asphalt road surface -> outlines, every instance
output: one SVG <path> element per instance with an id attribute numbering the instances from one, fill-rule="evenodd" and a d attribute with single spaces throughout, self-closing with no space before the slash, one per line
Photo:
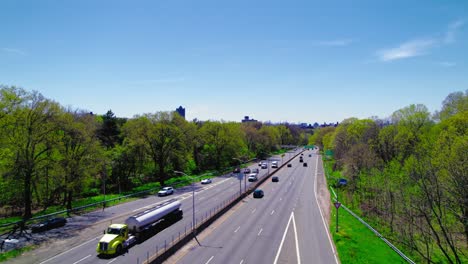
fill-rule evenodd
<path id="1" fill-rule="evenodd" d="M 194 264 L 213 264 L 280 263 L 338 263 L 332 243 L 324 220 L 316 199 L 316 180 L 319 158 L 315 153 L 308 156 L 313 151 L 306 151 L 304 155 L 304 161 L 309 165 L 305 168 L 298 158 L 294 159 L 292 167 L 284 167 L 274 175 L 279 177 L 279 182 L 266 181 L 260 188 L 266 193 L 262 199 L 255 199 L 251 196 L 245 199 L 243 203 L 231 210 L 231 215 L 214 223 L 214 228 L 198 235 L 201 246 L 192 244 L 180 251 L 170 259 L 169 263 Z"/>
<path id="2" fill-rule="evenodd" d="M 46 232 L 45 236 L 54 234 L 57 238 L 44 244 L 37 249 L 9 261 L 9 263 L 38 263 L 42 264 L 65 263 L 79 264 L 90 263 L 141 263 L 157 251 L 163 248 L 180 235 L 191 232 L 193 210 L 192 209 L 192 185 L 184 188 L 176 190 L 174 194 L 166 197 L 158 197 L 154 195 L 131 202 L 107 208 L 103 211 L 98 211 L 68 219 L 68 224 L 64 227 Z M 146 240 L 135 245 L 122 255 L 108 258 L 99 257 L 96 252 L 96 247 L 104 229 L 111 223 L 123 223 L 128 216 L 144 210 L 170 199 L 178 199 L 182 204 L 181 208 L 184 213 L 184 218 Z M 197 223 L 208 216 L 225 203 L 239 196 L 240 188 L 243 192 L 246 185 L 247 189 L 251 183 L 243 180 L 239 181 L 238 177 L 231 174 L 213 178 L 213 183 L 205 185 L 198 183 L 194 185 L 195 191 L 195 217 Z M 273 172 L 273 168 L 261 169 L 256 162 L 249 167 L 260 169 L 259 177 L 265 177 L 268 172 Z M 273 157 L 272 159 L 278 160 L 281 167 L 282 157 Z M 284 157 L 284 161 L 295 154 L 290 153 Z"/>

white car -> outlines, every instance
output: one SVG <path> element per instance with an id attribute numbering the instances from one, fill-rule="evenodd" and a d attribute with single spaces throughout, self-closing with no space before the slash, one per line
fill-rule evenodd
<path id="1" fill-rule="evenodd" d="M 158 196 L 165 196 L 170 195 L 174 193 L 174 191 L 173 187 L 166 187 L 162 188 L 158 193 Z"/>
<path id="2" fill-rule="evenodd" d="M 201 182 L 201 184 L 208 184 L 212 183 L 212 180 L 208 178 L 209 179 L 203 179 Z"/>
<path id="3" fill-rule="evenodd" d="M 257 180 L 257 174 L 255 173 L 251 173 L 250 175 L 249 173 L 248 180 L 250 182 L 258 181 Z"/>

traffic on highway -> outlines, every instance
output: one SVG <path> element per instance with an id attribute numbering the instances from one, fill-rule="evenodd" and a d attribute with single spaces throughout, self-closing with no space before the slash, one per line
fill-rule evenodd
<path id="1" fill-rule="evenodd" d="M 201 182 L 179 189 L 166 189 L 174 194 L 152 195 L 145 198 L 108 208 L 102 211 L 98 211 L 84 215 L 70 218 L 65 228 L 71 228 L 75 225 L 81 224 L 79 229 L 74 236 L 51 242 L 47 248 L 40 248 L 34 251 L 34 254 L 28 254 L 12 259 L 12 263 L 105 263 L 142 263 L 166 250 L 181 238 L 191 233 L 193 224 L 197 226 L 218 211 L 224 206 L 235 199 L 247 189 L 257 183 L 248 181 L 246 173 L 231 173 L 212 178 L 211 183 Z M 125 229 L 124 225 L 128 219 L 143 212 L 148 211 L 157 206 L 174 199 L 178 201 L 183 217 L 174 221 L 162 228 L 158 228 L 143 239 L 133 240 L 123 245 L 124 241 L 135 235 L 131 230 Z M 271 167 L 271 161 L 276 161 L 280 168 L 282 164 L 282 159 L 279 155 L 264 161 L 268 166 L 264 169 L 255 162 L 248 166 L 251 174 L 257 171 L 256 176 L 260 181 L 269 174 L 279 169 Z M 106 252 L 108 244 L 113 239 L 123 244 Z M 104 230 L 108 230 L 110 227 L 123 228 L 115 234 L 103 234 Z M 287 157 L 283 157 L 285 162 L 289 159 L 299 154 L 301 150 L 297 149 L 295 152 L 287 153 Z M 58 228 L 55 232 L 61 232 L 62 228 Z M 49 246 L 56 244 L 61 246 Z"/>

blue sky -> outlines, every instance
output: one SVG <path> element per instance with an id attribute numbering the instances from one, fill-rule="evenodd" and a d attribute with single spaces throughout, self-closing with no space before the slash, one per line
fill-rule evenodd
<path id="1" fill-rule="evenodd" d="M 70 1 L 0 0 L 0 84 L 20 86 L 28 90 L 35 90 L 65 106 L 70 106 L 102 114 L 111 109 L 119 117 L 129 117 L 144 113 L 173 110 L 180 105 L 186 107 L 187 119 L 239 121 L 245 114 L 261 121 L 283 122 L 335 122 L 351 117 L 366 118 L 372 116 L 387 117 L 394 111 L 414 103 L 424 104 L 432 111 L 440 109 L 442 101 L 450 92 L 468 90 L 468 1 L 433 0 L 361 1 L 262 1 L 149 0 L 145 1 L 92 0 Z"/>

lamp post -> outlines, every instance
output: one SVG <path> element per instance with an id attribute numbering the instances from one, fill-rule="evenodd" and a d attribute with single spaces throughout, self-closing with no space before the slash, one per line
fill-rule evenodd
<path id="1" fill-rule="evenodd" d="M 239 173 L 242 174 L 242 171 L 240 169 L 241 169 L 241 165 L 245 162 L 239 158 L 233 158 L 231 159 L 237 160 L 239 161 Z M 238 177 L 239 181 L 239 185 L 240 189 L 239 192 L 239 196 L 243 195 L 242 194 L 241 187 L 241 179 L 242 178 Z M 244 188 L 245 190 L 246 188 L 246 182 Z M 245 174 L 244 176 L 244 182 L 245 180 Z"/>
<path id="2" fill-rule="evenodd" d="M 192 227 L 193 235 L 196 239 L 195 224 L 195 185 L 193 179 L 192 180 L 192 208 L 193 214 Z M 179 171 L 174 171 L 174 173 L 179 174 L 186 175 L 184 176 L 190 177 L 190 176 L 183 172 Z"/>

